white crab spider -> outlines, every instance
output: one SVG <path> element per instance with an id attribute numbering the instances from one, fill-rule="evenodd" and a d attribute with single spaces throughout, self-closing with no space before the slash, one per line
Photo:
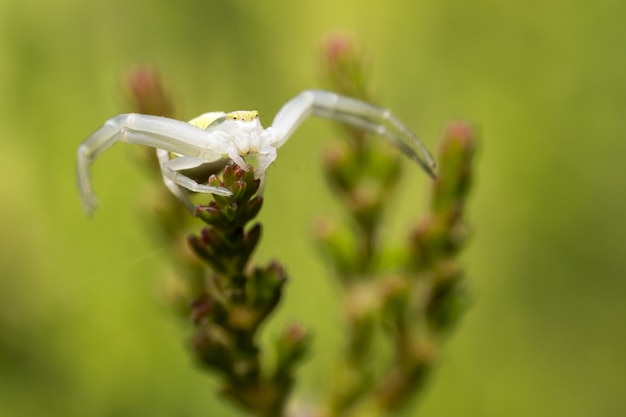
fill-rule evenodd
<path id="1" fill-rule="evenodd" d="M 226 196 L 231 195 L 229 189 L 201 184 L 179 172 L 228 157 L 236 164 L 246 170 L 248 166 L 243 157 L 254 153 L 257 159 L 256 177 L 261 178 L 275 159 L 277 151 L 308 116 L 313 115 L 333 120 L 380 135 L 389 140 L 404 153 L 419 164 L 431 177 L 435 177 L 433 159 L 418 137 L 414 134 L 388 110 L 365 102 L 324 91 L 310 90 L 301 93 L 286 103 L 275 117 L 270 127 L 264 129 L 260 123 L 257 111 L 213 112 L 202 115 L 188 122 L 163 117 L 140 114 L 120 114 L 110 119 L 79 146 L 77 158 L 77 176 L 82 202 L 87 214 L 91 215 L 97 204 L 90 182 L 89 168 L 94 159 L 117 141 L 156 148 L 165 185 L 192 211 L 194 207 L 181 187 L 194 192 L 209 193 Z M 175 154 L 177 158 L 170 158 L 170 154 Z"/>

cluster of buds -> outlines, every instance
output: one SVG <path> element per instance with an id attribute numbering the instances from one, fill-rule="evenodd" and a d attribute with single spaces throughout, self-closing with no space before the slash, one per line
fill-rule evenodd
<path id="1" fill-rule="evenodd" d="M 462 272 L 457 261 L 458 254 L 466 243 L 469 232 L 465 219 L 465 205 L 472 179 L 472 161 L 475 150 L 475 132 L 469 124 L 461 122 L 455 122 L 448 125 L 444 132 L 439 151 L 439 158 L 441 162 L 440 175 L 434 184 L 431 199 L 430 213 L 419 223 L 410 236 L 410 269 L 418 276 L 428 276 L 430 281 L 430 296 L 425 304 L 425 313 L 431 328 L 439 332 L 445 332 L 456 320 L 462 310 L 463 300 Z"/>
<path id="2" fill-rule="evenodd" d="M 237 166 L 229 165 L 224 170 L 221 181 L 215 174 L 209 178 L 208 184 L 229 189 L 233 193 L 230 197 L 216 196 L 209 205 L 197 207 L 196 215 L 208 225 L 199 234 L 188 237 L 194 252 L 210 267 L 205 293 L 194 302 L 191 314 L 195 328 L 192 344 L 194 355 L 202 364 L 221 374 L 223 378 L 222 394 L 257 415 L 268 416 L 280 415 L 292 386 L 294 366 L 303 358 L 309 343 L 309 335 L 305 328 L 295 325 L 287 326 L 276 342 L 276 363 L 271 370 L 263 369 L 262 350 L 258 344 L 258 329 L 279 303 L 287 276 L 282 266 L 274 261 L 264 267 L 250 267 L 250 258 L 261 238 L 261 225 L 257 223 L 248 227 L 262 207 L 263 199 L 256 194 L 260 181 L 255 179 L 252 167 L 246 171 Z"/>
<path id="3" fill-rule="evenodd" d="M 465 219 L 465 205 L 471 181 L 471 172 L 476 140 L 473 128 L 465 122 L 455 122 L 447 126 L 442 137 L 438 155 L 439 167 L 438 177 L 433 184 L 430 209 L 409 235 L 406 259 L 401 276 L 391 292 L 392 297 L 386 296 L 385 315 L 394 336 L 395 356 L 387 374 L 380 379 L 376 391 L 376 400 L 379 407 L 386 410 L 396 409 L 404 404 L 422 388 L 434 365 L 442 342 L 466 308 L 467 300 L 462 270 L 457 258 L 468 237 L 468 229 Z"/>
<path id="4" fill-rule="evenodd" d="M 321 228 L 318 237 L 324 252 L 333 264 L 343 282 L 349 283 L 373 272 L 377 257 L 377 239 L 385 209 L 402 173 L 401 155 L 386 142 L 369 137 L 364 131 L 340 125 L 343 139 L 330 145 L 326 150 L 324 156 L 324 167 L 327 179 L 345 207 L 354 226 L 348 231 L 329 222 L 325 222 L 327 227 Z M 329 89 L 336 91 L 340 94 L 370 102 L 374 102 L 366 82 L 366 59 L 350 36 L 343 35 L 335 35 L 328 38 L 324 45 L 322 66 Z M 337 250 L 342 246 L 354 249 L 347 251 Z"/>

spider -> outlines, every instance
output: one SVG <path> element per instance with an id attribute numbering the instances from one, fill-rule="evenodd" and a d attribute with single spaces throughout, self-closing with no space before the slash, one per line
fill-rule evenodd
<path id="1" fill-rule="evenodd" d="M 416 135 L 388 110 L 365 102 L 326 91 L 308 90 L 300 93 L 285 104 L 276 115 L 270 127 L 263 129 L 257 111 L 212 112 L 204 114 L 188 122 L 157 116 L 131 113 L 117 115 L 107 121 L 79 146 L 77 154 L 77 175 L 82 204 L 90 217 L 98 204 L 90 184 L 90 165 L 96 157 L 118 141 L 156 148 L 164 183 L 192 212 L 195 208 L 182 188 L 195 192 L 228 196 L 232 194 L 228 189 L 199 183 L 180 172 L 203 164 L 228 158 L 245 170 L 250 169 L 243 157 L 255 154 L 257 161 L 254 177 L 263 179 L 266 171 L 276 158 L 277 149 L 281 147 L 308 116 L 313 115 L 337 121 L 384 137 L 415 162 L 432 178 L 436 178 L 434 160 Z"/>

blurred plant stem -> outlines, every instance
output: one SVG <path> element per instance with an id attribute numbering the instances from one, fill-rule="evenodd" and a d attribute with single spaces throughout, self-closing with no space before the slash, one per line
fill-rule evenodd
<path id="1" fill-rule="evenodd" d="M 413 397 L 420 394 L 437 358 L 442 340 L 462 312 L 465 302 L 461 272 L 456 258 L 467 237 L 464 215 L 464 205 L 470 182 L 475 137 L 471 127 L 463 123 L 452 123 L 445 129 L 439 153 L 440 170 L 432 191 L 430 212 L 415 226 L 404 249 L 406 257 L 396 261 L 391 271 L 379 269 L 385 250 L 378 233 L 383 223 L 384 209 L 388 206 L 401 176 L 402 166 L 400 156 L 381 141 L 368 137 L 361 131 L 343 128 L 345 140 L 329 147 L 324 162 L 328 180 L 345 209 L 349 222 L 345 226 L 329 220 L 323 220 L 316 237 L 323 252 L 332 265 L 344 291 L 343 298 L 347 341 L 342 358 L 338 362 L 327 405 L 320 408 L 319 415 L 324 417 L 345 416 L 386 416 L 401 408 Z M 373 102 L 367 83 L 365 59 L 352 39 L 341 34 L 328 39 L 323 49 L 323 69 L 330 88 L 341 94 Z M 394 353 L 380 370 L 380 353 L 374 340 L 381 335 Z"/>

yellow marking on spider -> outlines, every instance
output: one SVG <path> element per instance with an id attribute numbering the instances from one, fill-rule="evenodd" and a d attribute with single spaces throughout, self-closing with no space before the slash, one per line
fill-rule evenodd
<path id="1" fill-rule="evenodd" d="M 259 115 L 258 111 L 254 110 L 252 111 L 236 111 L 225 114 L 221 112 L 211 112 L 203 114 L 189 121 L 188 123 L 204 130 L 213 124 L 219 124 L 226 120 L 240 121 L 249 122 L 258 119 Z"/>
<path id="2" fill-rule="evenodd" d="M 204 130 L 209 126 L 218 120 L 224 118 L 224 112 L 210 112 L 201 115 L 187 122 L 190 124 Z"/>
<path id="3" fill-rule="evenodd" d="M 258 118 L 259 114 L 257 110 L 254 110 L 250 111 L 235 111 L 227 114 L 226 117 L 231 120 L 249 122 L 254 120 Z"/>

